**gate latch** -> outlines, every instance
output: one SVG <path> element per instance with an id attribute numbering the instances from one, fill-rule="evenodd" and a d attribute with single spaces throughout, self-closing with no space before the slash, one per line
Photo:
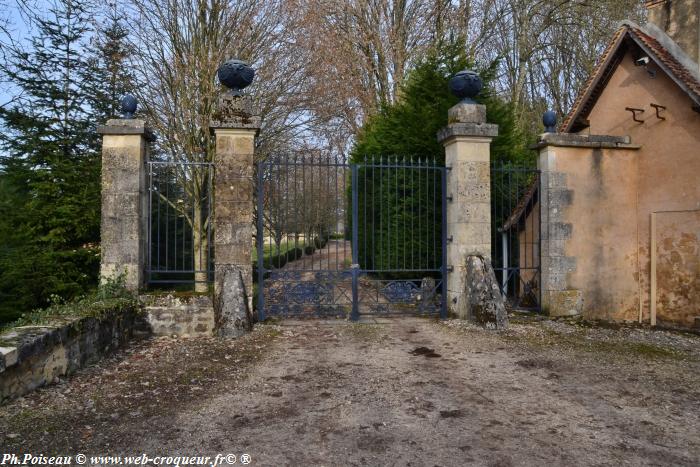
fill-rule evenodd
<path id="1" fill-rule="evenodd" d="M 360 269 L 360 265 L 358 264 L 352 264 L 350 268 L 353 269 Z"/>

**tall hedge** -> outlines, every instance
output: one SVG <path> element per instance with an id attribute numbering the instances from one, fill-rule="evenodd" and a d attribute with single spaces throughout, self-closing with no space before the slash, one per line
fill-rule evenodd
<path id="1" fill-rule="evenodd" d="M 441 204 L 439 171 L 404 169 L 380 169 L 362 166 L 380 161 L 397 165 L 424 165 L 428 163 L 444 166 L 444 149 L 436 138 L 437 131 L 447 125 L 447 110 L 459 101 L 448 91 L 448 80 L 457 72 L 466 68 L 474 68 L 457 46 L 446 46 L 428 57 L 409 74 L 396 101 L 368 120 L 358 136 L 351 154 L 351 162 L 360 164 L 358 186 L 359 211 L 358 228 L 360 265 L 365 269 L 430 269 L 439 267 L 441 263 L 440 239 L 441 219 Z M 486 86 L 477 100 L 487 106 L 487 121 L 499 124 L 499 135 L 492 143 L 492 160 L 498 162 L 522 164 L 532 157 L 527 148 L 527 138 L 517 127 L 510 105 L 494 95 L 490 83 L 495 65 L 479 70 Z"/>

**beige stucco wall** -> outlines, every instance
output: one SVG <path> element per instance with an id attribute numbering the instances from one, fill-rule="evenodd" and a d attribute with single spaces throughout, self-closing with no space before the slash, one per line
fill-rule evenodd
<path id="1" fill-rule="evenodd" d="M 549 209 L 556 211 L 559 224 L 566 227 L 566 235 L 548 240 L 547 258 L 543 258 L 543 265 L 550 272 L 555 269 L 554 274 L 544 274 L 545 279 L 550 278 L 550 284 L 545 284 L 545 288 L 576 292 L 581 312 L 589 319 L 637 320 L 639 305 L 639 269 L 637 245 L 636 213 L 637 203 L 637 159 L 638 151 L 630 149 L 608 149 L 577 147 L 549 147 L 548 151 L 549 171 L 564 176 L 568 201 L 555 204 L 550 198 Z M 552 276 L 564 272 L 563 287 L 551 287 Z M 557 307 L 556 299 L 550 299 L 550 303 L 544 303 L 547 308 Z M 559 267 L 564 262 L 567 268 Z"/>
<path id="2" fill-rule="evenodd" d="M 636 67 L 629 52 L 611 78 L 589 116 L 590 127 L 581 133 L 630 136 L 633 144 L 641 146 L 638 152 L 627 154 L 618 150 L 604 150 L 596 156 L 592 150 L 566 148 L 573 156 L 567 166 L 561 166 L 562 157 L 556 158 L 560 168 L 567 173 L 575 193 L 575 200 L 567 215 L 575 225 L 570 247 L 578 260 L 577 271 L 571 279 L 579 285 L 601 290 L 596 284 L 611 281 L 606 287 L 609 292 L 593 295 L 585 304 L 585 310 L 591 316 L 615 319 L 635 319 L 634 302 L 641 299 L 641 320 L 650 321 L 651 220 L 652 212 L 694 210 L 700 209 L 700 114 L 692 109 L 692 100 L 659 69 L 655 79 L 651 78 L 643 67 Z M 626 107 L 644 108 L 643 123 L 635 123 Z M 659 119 L 650 103 L 666 106 L 662 114 L 665 120 Z M 598 270 L 602 274 L 597 278 L 589 275 Z M 639 262 L 638 271 L 631 265 Z M 667 307 L 664 313 L 674 313 Z M 597 233 L 601 234 L 600 241 L 596 240 Z"/>
<path id="3" fill-rule="evenodd" d="M 700 210 L 690 211 L 660 212 L 654 213 L 653 227 L 652 232 L 654 257 L 652 263 L 652 275 L 655 279 L 652 283 L 652 299 L 656 304 L 655 316 L 658 323 L 688 327 L 693 325 L 695 317 L 700 316 Z"/>

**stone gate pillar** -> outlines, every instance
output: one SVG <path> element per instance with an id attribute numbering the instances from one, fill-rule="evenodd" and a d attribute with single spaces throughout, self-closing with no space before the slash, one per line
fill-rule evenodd
<path id="1" fill-rule="evenodd" d="M 448 198 L 447 211 L 447 264 L 450 269 L 447 276 L 448 311 L 463 318 L 468 307 L 463 303 L 467 281 L 468 257 L 481 257 L 490 263 L 491 247 L 490 143 L 498 133 L 498 125 L 486 123 L 486 108 L 470 99 L 476 96 L 481 88 L 481 83 L 477 76 L 470 72 L 461 72 L 452 79 L 450 84 L 454 94 L 465 99 L 448 110 L 448 126 L 438 132 L 438 139 L 445 147 L 445 164 L 449 169 L 447 173 L 447 194 Z M 475 85 L 469 89 L 459 86 L 464 83 L 455 82 L 460 76 L 475 80 Z"/>
<path id="2" fill-rule="evenodd" d="M 254 142 L 260 127 L 260 119 L 249 96 L 234 95 L 229 93 L 222 96 L 210 126 L 215 136 L 214 214 L 213 218 L 215 279 L 214 302 L 219 332 L 223 336 L 236 337 L 246 332 L 252 324 L 253 286 L 252 255 L 253 241 L 254 173 Z"/>
<path id="3" fill-rule="evenodd" d="M 97 131 L 103 135 L 101 179 L 102 186 L 101 233 L 101 278 L 115 278 L 125 273 L 125 284 L 128 289 L 136 291 L 144 285 L 145 266 L 147 247 L 147 213 L 148 191 L 146 176 L 146 163 L 148 156 L 148 143 L 152 138 L 152 134 L 146 126 L 144 120 L 131 118 L 136 107 L 136 100 L 128 95 L 122 102 L 122 108 L 129 118 L 108 120 L 106 125 L 99 127 Z"/>

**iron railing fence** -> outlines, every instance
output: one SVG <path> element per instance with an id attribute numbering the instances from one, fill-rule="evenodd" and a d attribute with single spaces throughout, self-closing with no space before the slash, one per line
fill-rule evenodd
<path id="1" fill-rule="evenodd" d="M 175 285 L 194 284 L 197 289 L 206 289 L 208 283 L 213 281 L 213 186 L 214 164 L 207 162 L 152 161 L 148 163 L 148 238 L 146 278 L 148 286 L 163 284 Z"/>
<path id="2" fill-rule="evenodd" d="M 439 313 L 443 308 L 442 283 L 446 269 L 444 265 L 444 190 L 445 168 L 423 158 L 373 157 L 354 163 L 339 156 L 311 152 L 275 155 L 257 164 L 257 254 L 258 311 L 261 319 L 267 315 L 320 316 L 345 316 L 351 312 L 389 312 L 402 309 L 422 313 Z"/>
<path id="3" fill-rule="evenodd" d="M 512 308 L 524 310 L 541 310 L 541 240 L 540 229 L 541 209 L 539 199 L 540 171 L 535 168 L 500 164 L 491 166 L 492 261 L 495 272 L 503 293 Z"/>

